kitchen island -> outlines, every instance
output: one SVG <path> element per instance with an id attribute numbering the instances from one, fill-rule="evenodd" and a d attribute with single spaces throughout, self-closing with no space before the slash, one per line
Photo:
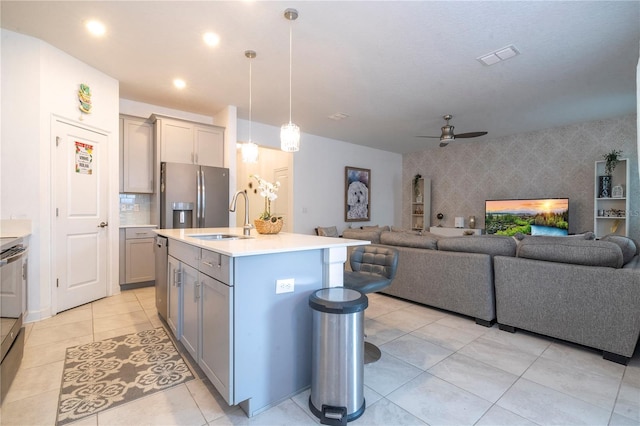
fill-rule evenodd
<path id="1" fill-rule="evenodd" d="M 240 405 L 249 417 L 263 411 L 311 385 L 311 346 L 312 312 L 308 304 L 308 296 L 318 288 L 342 285 L 344 263 L 347 258 L 347 247 L 369 243 L 365 241 L 287 233 L 260 236 L 254 229 L 249 239 L 242 236 L 242 228 L 207 228 L 203 229 L 157 229 L 155 233 L 168 238 L 168 306 L 167 323 L 175 336 L 185 347 L 229 405 Z M 216 235 L 230 235 L 239 237 L 232 239 L 217 239 Z"/>

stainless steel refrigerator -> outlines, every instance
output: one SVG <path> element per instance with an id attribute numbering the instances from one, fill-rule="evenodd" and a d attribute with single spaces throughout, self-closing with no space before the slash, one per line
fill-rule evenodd
<path id="1" fill-rule="evenodd" d="M 229 170 L 225 168 L 202 166 L 187 164 L 162 162 L 160 174 L 160 228 L 192 228 L 229 227 Z"/>

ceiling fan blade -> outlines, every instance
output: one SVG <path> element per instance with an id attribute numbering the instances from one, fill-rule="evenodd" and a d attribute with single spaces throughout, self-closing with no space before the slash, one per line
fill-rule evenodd
<path id="1" fill-rule="evenodd" d="M 472 138 L 482 136 L 487 134 L 489 132 L 468 132 L 470 133 L 455 134 L 455 137 L 456 139 L 461 138 Z"/>
<path id="2" fill-rule="evenodd" d="M 420 135 L 415 137 L 426 138 L 439 138 L 442 136 L 424 136 Z"/>

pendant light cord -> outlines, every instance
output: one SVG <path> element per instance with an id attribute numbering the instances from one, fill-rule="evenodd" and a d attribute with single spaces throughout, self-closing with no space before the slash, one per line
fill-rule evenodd
<path id="1" fill-rule="evenodd" d="M 252 142 L 252 60 L 250 57 L 249 62 L 250 65 L 249 70 L 249 75 L 250 79 L 249 86 L 249 117 L 250 122 L 249 141 Z"/>
<path id="2" fill-rule="evenodd" d="M 290 70 L 289 87 L 290 91 L 289 96 L 290 116 L 290 120 L 289 123 L 293 122 L 292 121 L 292 23 L 290 20 L 290 49 L 289 66 Z"/>

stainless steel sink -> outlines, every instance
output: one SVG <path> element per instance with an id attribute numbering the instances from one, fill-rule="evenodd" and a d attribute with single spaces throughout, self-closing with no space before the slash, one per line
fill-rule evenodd
<path id="1" fill-rule="evenodd" d="M 203 240 L 212 241 L 233 240 L 240 239 L 247 239 L 252 237 L 232 234 L 214 233 L 212 234 L 191 234 L 186 236 L 190 237 Z"/>

